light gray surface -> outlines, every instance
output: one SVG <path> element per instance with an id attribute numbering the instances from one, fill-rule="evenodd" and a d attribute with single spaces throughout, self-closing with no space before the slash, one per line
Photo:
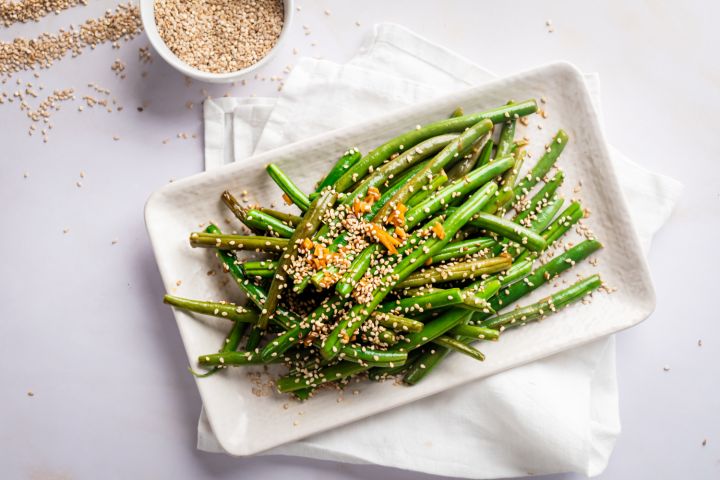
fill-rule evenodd
<path id="1" fill-rule="evenodd" d="M 151 66 L 139 65 L 136 49 L 147 42 L 141 37 L 115 51 L 106 45 L 59 63 L 35 79 L 29 73 L 15 76 L 50 89 L 74 87 L 79 99 L 92 81 L 109 88 L 125 109 L 111 114 L 97 108 L 79 113 L 75 101 L 54 114 L 48 143 L 27 135 L 29 121 L 15 103 L 0 105 L 0 143 L 5 148 L 0 162 L 1 262 L 0 350 L 5 358 L 0 367 L 0 462 L 4 478 L 220 478 L 384 478 L 393 479 L 438 478 L 371 466 L 353 466 L 280 457 L 237 459 L 194 451 L 199 397 L 185 369 L 185 357 L 171 312 L 159 302 L 162 288 L 143 225 L 142 208 L 147 195 L 164 183 L 202 170 L 202 141 L 175 138 L 181 132 L 202 134 L 200 101 L 203 87 L 212 95 L 274 95 L 277 82 L 250 79 L 247 86 L 185 85 L 183 79 L 157 58 Z M 607 8 L 587 2 L 425 2 L 367 0 L 353 12 L 346 2 L 303 2 L 288 49 L 263 74 L 275 76 L 295 60 L 291 48 L 341 62 L 354 53 L 373 22 L 396 21 L 418 31 L 501 74 L 558 59 L 573 61 L 583 70 L 600 72 L 608 137 L 614 145 L 644 166 L 679 178 L 687 190 L 668 226 L 657 237 L 649 257 L 658 295 L 658 308 L 649 321 L 617 337 L 623 432 L 604 478 L 717 478 L 720 473 L 720 329 L 716 308 L 716 269 L 720 262 L 715 240 L 720 232 L 720 168 L 715 157 L 716 113 L 720 108 L 720 68 L 715 51 L 720 35 L 713 25 L 720 11 L 716 2 L 613 1 Z M 2 40 L 56 29 L 100 13 L 114 2 L 98 1 L 41 21 L 2 30 Z M 127 79 L 117 79 L 109 67 L 116 57 L 127 63 Z M 75 187 L 81 170 L 86 173 L 82 188 Z M 0 90 L 15 92 L 14 79 Z M 552 19 L 554 33 L 547 33 L 546 19 Z M 311 36 L 303 35 L 302 24 L 310 26 Z M 197 102 L 191 111 L 185 107 L 188 100 Z M 142 113 L 135 108 L 150 101 Z"/>

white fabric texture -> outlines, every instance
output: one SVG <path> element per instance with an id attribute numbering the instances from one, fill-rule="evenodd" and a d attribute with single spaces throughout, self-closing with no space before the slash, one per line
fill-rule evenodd
<path id="1" fill-rule="evenodd" d="M 576 471 L 592 477 L 604 471 L 620 430 L 615 360 L 615 338 L 610 337 L 413 403 L 264 453 L 301 456 L 354 463 L 370 463 L 449 476 L 476 478 L 494 478 Z M 205 148 L 207 169 L 331 130 L 448 92 L 492 80 L 493 75 L 469 61 L 397 25 L 380 24 L 361 53 L 345 65 L 303 58 L 286 82 L 279 99 L 212 99 L 205 103 Z M 675 180 L 647 171 L 612 149 L 613 160 L 643 246 L 647 250 L 653 235 L 669 216 L 682 188 Z M 198 425 L 198 449 L 209 451 L 222 451 L 203 412 Z M 599 79 L 591 74 L 586 78 L 599 112 Z"/>

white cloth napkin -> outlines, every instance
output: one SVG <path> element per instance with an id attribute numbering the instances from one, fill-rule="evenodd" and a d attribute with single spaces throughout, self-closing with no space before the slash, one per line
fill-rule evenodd
<path id="1" fill-rule="evenodd" d="M 610 337 L 351 424 L 264 452 L 357 463 L 371 463 L 442 475 L 476 478 L 492 478 L 573 471 L 593 476 L 604 470 L 620 430 L 615 362 L 615 339 Z M 495 76 L 473 63 L 397 25 L 382 24 L 375 27 L 373 36 L 358 55 L 345 65 L 303 58 L 286 82 L 279 99 L 218 99 L 205 102 L 205 141 L 206 169 L 211 169 L 221 165 L 430 98 L 440 94 L 489 81 Z M 683 187 L 675 180 L 647 171 L 613 150 L 613 159 L 643 245 L 647 249 L 652 237 L 668 217 Z M 222 451 L 203 412 L 198 426 L 198 448 L 207 451 Z M 587 82 L 599 110 L 599 85 L 597 76 L 587 76 Z"/>

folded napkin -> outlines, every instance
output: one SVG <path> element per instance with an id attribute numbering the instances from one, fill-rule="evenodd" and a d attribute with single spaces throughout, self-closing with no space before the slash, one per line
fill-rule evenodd
<path id="1" fill-rule="evenodd" d="M 370 463 L 442 475 L 476 478 L 492 478 L 575 471 L 591 476 L 599 474 L 606 466 L 620 428 L 615 361 L 615 338 L 608 338 L 403 406 L 373 417 L 264 452 L 355 463 Z M 397 25 L 380 24 L 359 54 L 345 65 L 305 58 L 292 71 L 279 98 L 227 98 L 207 100 L 204 107 L 206 169 L 210 169 L 268 150 L 452 91 L 492 80 L 494 75 L 460 56 Z M 647 249 L 653 235 L 667 219 L 682 189 L 678 181 L 647 171 L 613 150 L 614 163 L 643 246 Z M 203 412 L 198 427 L 198 449 L 209 451 L 222 451 Z M 586 79 L 599 111 L 599 79 L 591 74 Z"/>

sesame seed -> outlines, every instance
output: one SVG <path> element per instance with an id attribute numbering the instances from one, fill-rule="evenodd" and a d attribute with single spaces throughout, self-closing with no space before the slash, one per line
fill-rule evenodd
<path id="1" fill-rule="evenodd" d="M 222 0 L 210 3 L 199 0 L 158 0 L 155 4 L 155 18 L 160 35 L 171 50 L 182 60 L 194 67 L 207 72 L 218 73 L 238 71 L 256 63 L 265 56 L 276 44 L 284 23 L 282 2 L 275 0 L 252 0 L 241 2 Z M 221 33 L 218 33 L 218 24 L 222 25 Z M 252 24 L 252 28 L 248 28 L 247 24 Z"/>

